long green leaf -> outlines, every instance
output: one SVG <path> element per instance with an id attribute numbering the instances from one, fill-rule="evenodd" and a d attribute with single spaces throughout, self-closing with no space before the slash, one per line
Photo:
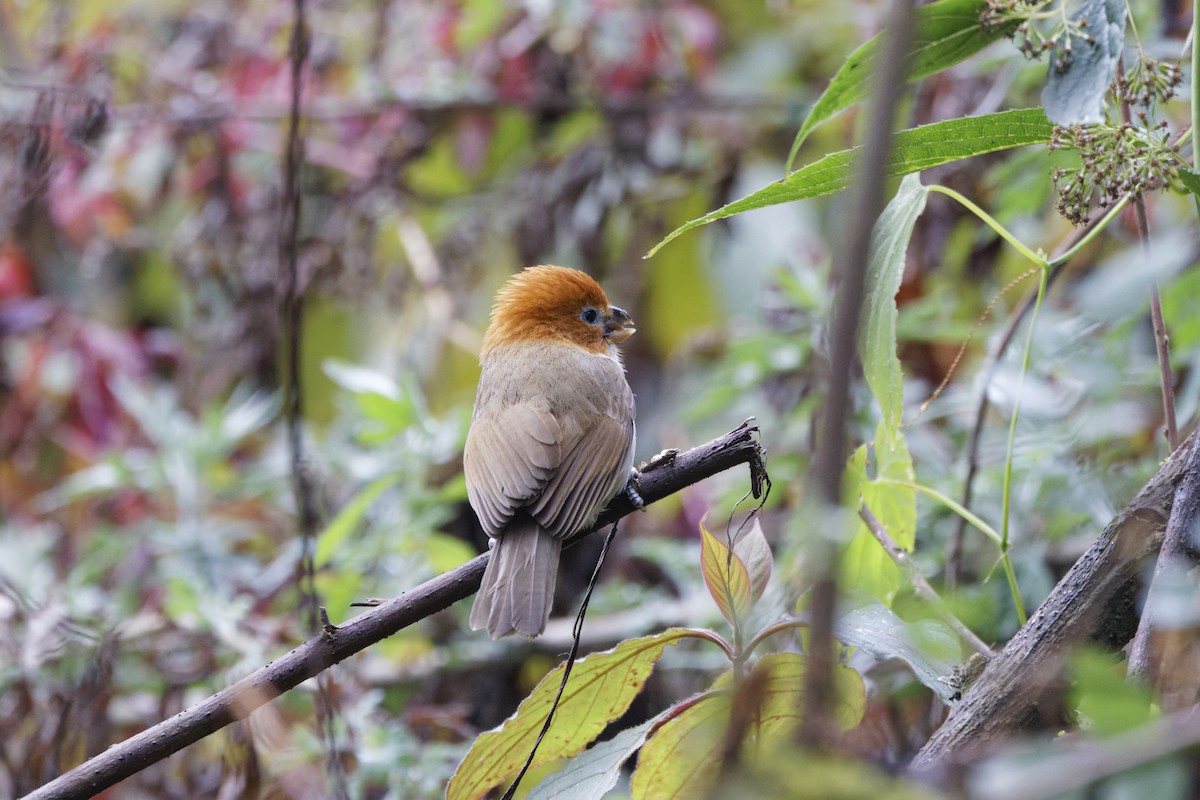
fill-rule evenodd
<path id="1" fill-rule="evenodd" d="M 985 0 L 939 0 L 916 10 L 914 39 L 910 50 L 908 80 L 912 82 L 930 76 L 964 60 L 992 42 L 1008 34 L 1017 23 L 1013 22 L 993 29 L 984 29 L 979 19 L 986 6 Z M 788 172 L 801 145 L 815 127 L 866 97 L 874 72 L 872 65 L 881 43 L 881 35 L 877 35 L 854 51 L 847 59 L 815 104 L 795 137 L 787 162 Z"/>
<path id="2" fill-rule="evenodd" d="M 868 270 L 861 328 L 861 349 L 865 379 L 880 406 L 882 420 L 892 435 L 898 434 L 901 426 L 903 378 L 897 350 L 897 332 L 898 311 L 895 298 L 900 287 L 906 261 L 905 256 L 917 217 L 923 212 L 927 192 L 916 175 L 909 175 L 902 182 L 895 196 L 880 216 L 875 226 Z"/>
<path id="3" fill-rule="evenodd" d="M 874 475 L 868 475 L 865 445 L 847 465 L 862 501 L 880 518 L 901 548 L 910 549 L 915 545 L 916 499 L 914 490 L 878 480 L 885 477 L 898 481 L 913 480 L 913 464 L 902 432 L 903 376 L 897 350 L 897 308 L 895 299 L 906 263 L 905 256 L 915 223 L 924 208 L 927 193 L 916 174 L 905 177 L 897 192 L 879 218 L 874 228 L 860 336 L 865 378 L 881 409 L 873 447 Z M 844 584 L 869 592 L 888 605 L 902 584 L 900 571 L 864 524 L 860 521 L 842 559 L 841 575 Z M 857 504 L 859 496 L 850 499 Z"/>
<path id="4" fill-rule="evenodd" d="M 900 131 L 893 137 L 892 150 L 885 172 L 890 177 L 897 177 L 978 155 L 1049 141 L 1052 127 L 1041 108 L 1030 108 L 956 119 Z M 678 236 L 692 229 L 744 212 L 787 202 L 834 193 L 846 187 L 860 147 L 830 154 L 753 193 L 683 225 L 671 232 L 648 253 L 648 258 Z"/>

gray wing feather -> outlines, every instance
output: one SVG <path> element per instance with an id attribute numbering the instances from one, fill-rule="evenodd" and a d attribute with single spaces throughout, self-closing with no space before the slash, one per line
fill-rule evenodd
<path id="1" fill-rule="evenodd" d="M 464 454 L 464 469 L 470 501 L 487 533 L 494 537 L 500 534 L 517 509 L 539 495 L 560 459 L 557 437 L 558 423 L 548 409 L 529 404 L 507 406 L 497 417 L 472 425 Z"/>
<path id="2" fill-rule="evenodd" d="M 573 368 L 559 375 L 531 374 L 501 362 L 490 365 L 494 375 L 491 391 L 508 397 L 508 403 L 495 403 L 495 394 L 488 398 L 486 417 L 473 419 L 465 450 L 464 465 L 470 501 L 487 533 L 496 538 L 523 507 L 550 534 L 558 539 L 579 531 L 627 479 L 633 451 L 633 398 L 618 361 L 572 351 Z"/>

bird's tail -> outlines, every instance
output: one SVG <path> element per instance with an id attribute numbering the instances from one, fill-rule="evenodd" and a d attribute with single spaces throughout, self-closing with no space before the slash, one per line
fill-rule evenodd
<path id="1" fill-rule="evenodd" d="M 542 634 L 551 609 L 561 550 L 561 541 L 552 536 L 527 515 L 522 514 L 514 518 L 497 541 L 486 569 L 470 615 L 470 627 L 474 630 L 486 628 L 491 638 L 495 639 L 514 633 L 530 638 Z"/>

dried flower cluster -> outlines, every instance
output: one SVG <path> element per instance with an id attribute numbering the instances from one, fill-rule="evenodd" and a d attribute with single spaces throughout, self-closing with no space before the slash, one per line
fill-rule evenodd
<path id="1" fill-rule="evenodd" d="M 1171 98 L 1183 80 L 1180 64 L 1160 62 L 1141 52 L 1132 68 L 1117 75 L 1111 87 L 1115 108 L 1128 108 L 1128 121 L 1111 119 L 1100 125 L 1055 127 L 1049 146 L 1051 150 L 1070 149 L 1079 153 L 1081 162 L 1079 168 L 1057 168 L 1051 173 L 1059 196 L 1057 210 L 1075 224 L 1086 223 L 1091 207 L 1105 208 L 1126 194 L 1171 184 L 1184 164 L 1164 122 L 1155 122 L 1152 112 L 1156 105 Z M 1080 42 L 1095 43 L 1084 17 L 1072 19 L 1067 15 L 1065 0 L 988 0 L 979 22 L 988 31 L 1006 30 L 1026 58 L 1037 58 L 1049 51 L 1053 57 L 1051 68 L 1060 73 L 1070 68 L 1073 44 Z"/>
<path id="2" fill-rule="evenodd" d="M 1179 146 L 1172 141 L 1165 121 L 1147 127 L 1131 124 L 1055 127 L 1049 146 L 1051 150 L 1070 148 L 1079 153 L 1081 166 L 1073 169 L 1056 168 L 1051 175 L 1060 196 L 1056 208 L 1062 215 L 1075 224 L 1082 224 L 1089 221 L 1088 213 L 1093 204 L 1103 209 L 1127 193 L 1156 188 L 1173 183 L 1180 167 L 1186 165 L 1179 154 Z M 1145 120 L 1145 112 L 1140 112 L 1140 117 Z"/>
<path id="3" fill-rule="evenodd" d="M 1060 3 L 1057 8 L 1051 8 L 1057 0 L 989 0 L 980 17 L 980 24 L 985 30 L 994 31 L 1012 26 L 1012 32 L 1007 35 L 1015 41 L 1020 52 L 1030 59 L 1038 58 L 1048 51 L 1054 50 L 1054 68 L 1059 71 L 1064 71 L 1069 67 L 1072 54 L 1073 40 L 1079 39 L 1091 44 L 1096 40 L 1087 30 L 1087 21 L 1082 17 L 1076 20 L 1069 19 L 1065 13 L 1065 7 Z"/>
<path id="4" fill-rule="evenodd" d="M 1162 62 L 1141 53 L 1135 65 L 1124 74 L 1118 75 L 1114 87 L 1114 91 L 1118 98 L 1123 98 L 1132 105 L 1150 109 L 1158 102 L 1164 102 L 1172 98 L 1183 80 L 1183 72 L 1181 66 L 1177 63 Z"/>
<path id="5" fill-rule="evenodd" d="M 1132 68 L 1116 77 L 1111 88 L 1116 103 L 1131 108 L 1131 121 L 1088 126 L 1055 127 L 1049 146 L 1051 150 L 1069 148 L 1078 152 L 1081 162 L 1077 169 L 1056 168 L 1051 174 L 1060 198 L 1056 209 L 1075 225 L 1087 222 L 1089 209 L 1094 205 L 1104 209 L 1125 194 L 1170 185 L 1177 177 L 1179 168 L 1186 165 L 1180 156 L 1178 144 L 1172 142 L 1166 120 L 1154 122 L 1150 113 L 1155 104 L 1171 99 L 1182 80 L 1182 71 L 1178 64 L 1157 61 L 1142 53 Z"/>

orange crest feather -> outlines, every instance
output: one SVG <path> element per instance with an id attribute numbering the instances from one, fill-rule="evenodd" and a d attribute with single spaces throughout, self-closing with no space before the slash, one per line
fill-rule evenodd
<path id="1" fill-rule="evenodd" d="M 610 306 L 603 290 L 592 277 L 581 271 L 559 266 L 541 265 L 527 268 L 509 279 L 498 293 L 492 312 L 492 319 L 485 336 L 481 355 L 485 355 L 495 347 L 521 343 L 544 341 L 568 342 L 598 353 L 607 351 L 601 332 L 580 320 L 580 313 L 589 306 L 605 312 Z"/>

